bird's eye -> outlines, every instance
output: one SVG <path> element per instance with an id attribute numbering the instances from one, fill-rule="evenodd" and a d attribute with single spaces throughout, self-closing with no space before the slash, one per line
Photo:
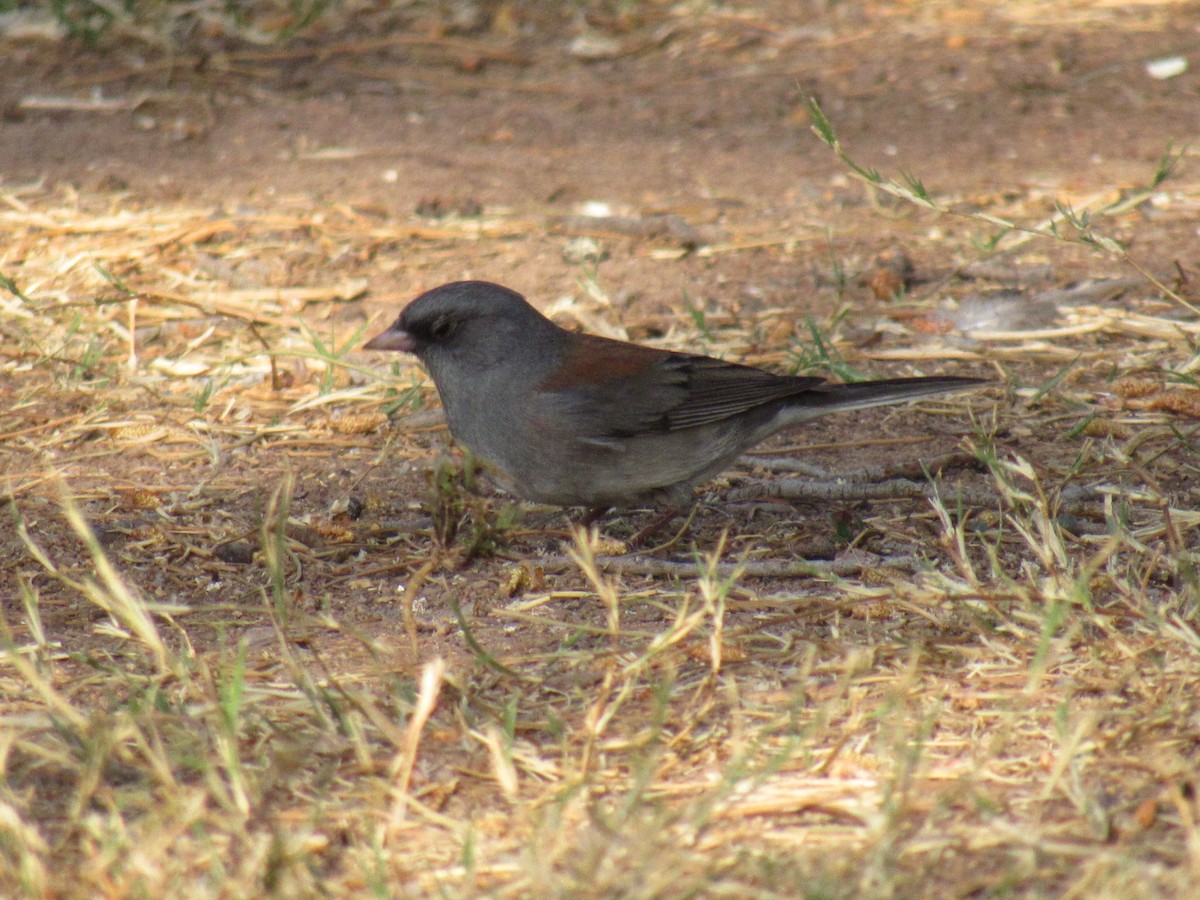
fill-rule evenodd
<path id="1" fill-rule="evenodd" d="M 457 330 L 457 324 L 452 318 L 443 317 L 434 321 L 430 327 L 429 332 L 431 337 L 436 340 L 442 340 L 452 335 Z"/>

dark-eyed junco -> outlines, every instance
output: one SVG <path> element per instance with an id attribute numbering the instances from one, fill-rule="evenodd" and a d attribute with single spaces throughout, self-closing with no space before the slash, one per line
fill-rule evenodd
<path id="1" fill-rule="evenodd" d="M 567 506 L 683 505 L 690 499 L 693 487 L 728 467 L 742 452 L 779 431 L 828 412 L 858 409 L 976 387 L 984 382 L 966 377 L 908 378 L 835 385 L 818 378 L 785 376 L 708 357 L 657 349 L 561 329 L 508 288 L 488 282 L 464 281 L 439 286 L 410 302 L 393 325 L 365 345 L 365 349 L 411 351 L 425 364 L 439 392 L 451 434 L 493 469 L 501 486 L 530 501 Z"/>

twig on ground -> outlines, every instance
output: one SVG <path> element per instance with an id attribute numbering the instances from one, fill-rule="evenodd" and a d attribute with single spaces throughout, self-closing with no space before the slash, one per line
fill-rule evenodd
<path id="1" fill-rule="evenodd" d="M 745 577 L 760 578 L 790 578 L 830 576 L 843 577 L 885 568 L 915 573 L 925 564 L 916 557 L 906 556 L 884 557 L 860 551 L 853 551 L 836 560 L 751 560 L 743 562 L 717 564 L 716 571 L 718 578 L 728 578 L 738 574 Z M 625 575 L 644 575 L 670 577 L 695 577 L 700 569 L 699 563 L 656 559 L 639 554 L 615 557 L 596 557 L 597 565 L 601 572 Z M 539 565 L 547 572 L 560 572 L 574 566 L 574 562 L 565 555 L 553 555 L 539 559 Z"/>

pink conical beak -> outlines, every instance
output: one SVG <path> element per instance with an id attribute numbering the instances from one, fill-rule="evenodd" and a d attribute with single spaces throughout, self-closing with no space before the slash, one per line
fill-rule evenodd
<path id="1" fill-rule="evenodd" d="M 396 323 L 363 345 L 363 349 L 408 352 L 414 352 L 416 348 L 416 341 L 411 335 Z"/>

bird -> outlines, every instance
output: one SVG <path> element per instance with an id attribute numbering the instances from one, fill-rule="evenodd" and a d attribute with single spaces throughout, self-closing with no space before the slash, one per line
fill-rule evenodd
<path id="1" fill-rule="evenodd" d="M 408 303 L 393 324 L 364 345 L 364 349 L 411 352 L 425 366 L 439 394 L 451 435 L 487 466 L 498 486 L 530 502 L 567 507 L 681 508 L 692 499 L 696 488 L 729 466 L 746 451 L 776 433 L 828 413 L 866 408 L 980 387 L 985 380 L 956 376 L 915 377 L 837 384 L 818 377 L 784 375 L 707 356 L 655 348 L 560 328 L 511 288 L 485 281 L 458 281 L 435 287 Z"/>

